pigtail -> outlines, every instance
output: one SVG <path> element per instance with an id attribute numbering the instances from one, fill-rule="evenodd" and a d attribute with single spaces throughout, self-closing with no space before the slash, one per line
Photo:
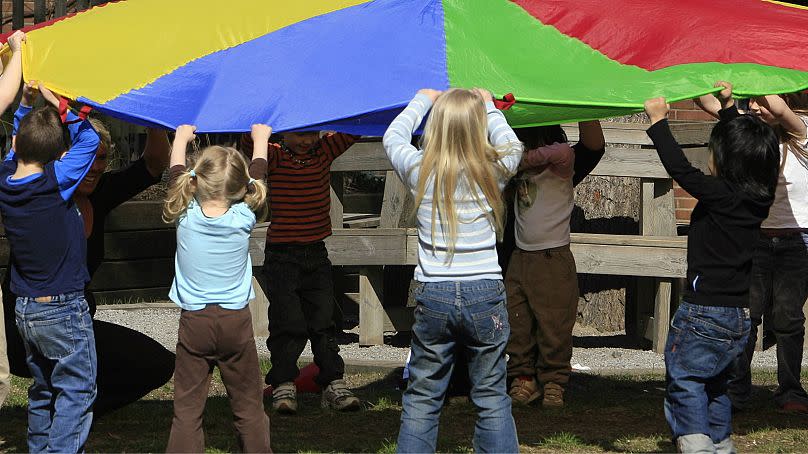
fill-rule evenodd
<path id="1" fill-rule="evenodd" d="M 162 218 L 165 223 L 175 223 L 186 211 L 190 202 L 194 195 L 195 189 L 193 182 L 192 171 L 184 172 L 177 177 L 173 185 L 169 188 L 163 209 Z"/>
<path id="2" fill-rule="evenodd" d="M 264 221 L 268 217 L 267 194 L 267 187 L 265 182 L 257 180 L 251 180 L 248 184 L 247 192 L 244 198 L 244 202 L 248 205 L 250 209 L 256 213 L 256 217 L 258 222 Z"/>

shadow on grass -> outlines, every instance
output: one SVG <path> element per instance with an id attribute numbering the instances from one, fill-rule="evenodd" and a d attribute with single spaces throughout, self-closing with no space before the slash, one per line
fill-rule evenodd
<path id="1" fill-rule="evenodd" d="M 567 407 L 563 409 L 543 409 L 539 407 L 518 407 L 513 410 L 523 452 L 571 452 L 594 451 L 631 452 L 673 452 L 662 408 L 664 393 L 664 377 L 660 375 L 602 376 L 575 374 L 567 392 Z M 270 415 L 273 447 L 277 452 L 393 452 L 398 431 L 401 406 L 401 392 L 396 390 L 398 371 L 387 373 L 360 373 L 345 378 L 367 405 L 365 411 L 344 414 L 320 408 L 319 395 L 301 394 L 299 415 L 293 416 Z M 88 452 L 160 452 L 165 449 L 172 418 L 171 389 L 169 385 L 134 404 L 104 417 L 95 423 L 87 448 Z M 759 385 L 750 411 L 739 414 L 735 419 L 736 439 L 740 451 L 808 451 L 808 419 L 776 413 L 771 403 L 774 382 L 771 377 L 758 375 L 755 382 Z M 476 408 L 464 398 L 450 398 L 442 414 L 438 447 L 440 451 L 469 452 L 476 416 Z M 232 425 L 232 417 L 226 395 L 215 395 L 208 399 L 205 417 L 206 444 L 209 452 L 232 452 L 238 449 Z M 24 397 L 26 382 L 16 380 L 10 405 L 1 410 L 0 451 L 21 452 L 26 450 L 25 437 L 26 419 Z"/>

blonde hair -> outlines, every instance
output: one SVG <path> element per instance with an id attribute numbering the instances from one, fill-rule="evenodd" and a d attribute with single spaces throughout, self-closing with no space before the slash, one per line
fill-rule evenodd
<path id="1" fill-rule="evenodd" d="M 208 200 L 225 199 L 231 204 L 243 201 L 256 213 L 259 221 L 265 219 L 267 212 L 266 201 L 267 191 L 266 184 L 262 181 L 250 181 L 247 159 L 233 147 L 211 146 L 201 151 L 197 160 L 188 170 L 180 175 L 169 189 L 163 209 L 163 220 L 168 223 L 173 223 L 184 215 L 192 198 L 196 198 L 201 203 Z M 192 178 L 191 170 L 196 174 Z"/>
<path id="2" fill-rule="evenodd" d="M 110 133 L 105 123 L 100 120 L 96 118 L 89 118 L 88 120 L 98 135 L 100 140 L 100 145 L 104 146 L 108 152 L 112 153 L 113 143 Z"/>
<path id="3" fill-rule="evenodd" d="M 459 184 L 465 185 L 477 204 L 494 227 L 499 239 L 503 230 L 505 214 L 505 205 L 499 185 L 500 178 L 508 172 L 500 162 L 501 154 L 488 142 L 487 117 L 482 98 L 471 90 L 453 88 L 437 97 L 425 126 L 422 142 L 424 152 L 416 189 L 415 210 L 419 207 L 425 196 L 428 184 L 432 184 L 432 246 L 435 247 L 436 226 L 439 221 L 447 244 L 447 263 L 453 257 L 457 240 L 459 220 L 455 206 L 455 195 Z M 486 204 L 492 209 L 490 213 Z"/>

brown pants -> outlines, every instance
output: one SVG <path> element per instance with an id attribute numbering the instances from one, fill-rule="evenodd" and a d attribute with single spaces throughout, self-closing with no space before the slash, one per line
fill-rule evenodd
<path id="1" fill-rule="evenodd" d="M 261 378 L 249 307 L 238 310 L 224 309 L 217 305 L 210 305 L 204 309 L 197 311 L 182 310 L 176 356 L 174 413 L 167 452 L 204 452 L 203 416 L 213 368 L 218 365 L 229 398 L 234 418 L 234 425 L 239 437 L 242 452 L 270 452 L 269 420 L 264 410 Z"/>
<path id="2" fill-rule="evenodd" d="M 568 245 L 561 247 L 537 251 L 526 251 L 516 248 L 512 254 L 506 276 L 507 303 L 511 334 L 506 350 L 509 357 L 507 365 L 508 377 L 537 375 L 542 384 L 553 383 L 565 386 L 568 382 L 571 369 L 570 362 L 572 355 L 572 331 L 576 318 L 579 293 L 575 262 Z"/>

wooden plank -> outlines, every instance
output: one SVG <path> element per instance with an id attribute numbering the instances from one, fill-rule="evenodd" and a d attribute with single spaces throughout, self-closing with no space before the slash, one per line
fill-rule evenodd
<path id="1" fill-rule="evenodd" d="M 161 258 L 173 258 L 176 250 L 176 231 L 164 229 L 162 230 L 152 230 L 117 232 L 111 232 L 105 233 L 105 260 L 131 260 Z M 3 249 L 0 248 L 0 255 Z"/>
<path id="2" fill-rule="evenodd" d="M 333 162 L 331 168 L 331 172 L 358 171 L 382 171 L 393 170 L 390 162 L 385 153 L 381 142 L 361 142 L 355 144 Z"/>
<path id="3" fill-rule="evenodd" d="M 153 303 L 143 303 L 151 301 L 168 301 L 168 294 L 171 287 L 138 288 L 132 288 L 119 290 L 101 291 L 94 290 L 93 294 L 98 305 L 116 305 L 114 306 L 141 304 L 146 304 L 150 309 L 155 307 L 149 305 Z M 176 307 L 173 302 L 169 304 Z"/>
<path id="4" fill-rule="evenodd" d="M 652 142 L 645 132 L 650 125 L 646 123 L 625 123 L 602 121 L 601 124 L 606 142 L 610 144 L 652 145 Z M 709 122 L 690 122 L 684 123 L 670 122 L 671 130 L 678 143 L 683 145 L 706 144 L 709 140 L 709 135 L 715 123 Z M 578 124 L 566 124 L 562 126 L 570 142 L 577 142 L 579 138 Z"/>
<path id="5" fill-rule="evenodd" d="M 121 290 L 137 288 L 160 287 L 167 287 L 171 285 L 174 274 L 174 261 L 172 257 L 163 259 L 153 259 L 129 261 L 103 262 L 96 272 L 91 283 L 90 288 L 94 290 Z"/>
<path id="6" fill-rule="evenodd" d="M 139 310 L 162 309 L 163 310 L 174 309 L 178 311 L 182 309 L 173 302 L 145 302 L 143 303 L 119 304 L 106 304 L 97 306 L 97 311 L 118 310 L 130 310 L 134 311 Z"/>
<path id="7" fill-rule="evenodd" d="M 571 233 L 571 242 L 577 244 L 591 244 L 608 245 L 631 246 L 657 247 L 686 249 L 687 245 L 687 237 L 681 236 L 661 236 L 657 237 L 629 235 L 607 234 L 575 233 Z"/>
<path id="8" fill-rule="evenodd" d="M 656 285 L 657 285 L 654 308 L 654 336 L 652 342 L 654 351 L 658 353 L 664 353 L 664 349 L 666 344 L 670 323 L 672 288 L 672 279 L 657 279 Z"/>
<path id="9" fill-rule="evenodd" d="M 160 201 L 130 201 L 121 205 L 109 213 L 106 220 L 105 228 L 105 232 L 144 230 L 173 229 L 175 225 L 166 223 L 162 221 L 162 211 L 163 203 Z"/>
<path id="10" fill-rule="evenodd" d="M 653 235 L 676 236 L 675 205 L 672 182 L 670 179 L 642 179 L 641 196 L 640 229 L 642 235 Z"/>
<path id="11" fill-rule="evenodd" d="M 414 200 L 410 191 L 400 179 L 396 173 L 392 171 L 386 171 L 384 195 L 380 219 L 380 227 L 387 228 L 410 227 L 415 225 Z"/>
<path id="12" fill-rule="evenodd" d="M 383 298 L 382 287 L 382 269 L 379 267 L 363 267 L 359 275 L 360 283 L 359 326 L 360 330 L 359 337 L 359 346 L 380 345 L 384 344 L 384 325 L 385 311 L 382 305 Z"/>
<path id="13" fill-rule="evenodd" d="M 572 243 L 571 249 L 575 258 L 578 273 L 656 277 L 682 277 L 686 275 L 687 265 L 687 249 L 600 245 L 589 244 L 583 245 Z"/>
<path id="14" fill-rule="evenodd" d="M 350 228 L 354 229 L 365 228 L 374 228 L 380 226 L 380 217 L 376 215 L 370 214 L 365 214 L 361 215 L 353 214 L 352 216 L 344 215 L 343 224 L 343 228 Z"/>

